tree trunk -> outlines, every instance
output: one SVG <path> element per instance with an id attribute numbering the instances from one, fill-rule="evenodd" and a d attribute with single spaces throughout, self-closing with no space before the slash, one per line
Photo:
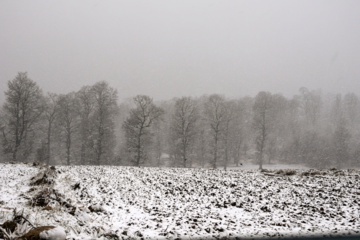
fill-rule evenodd
<path id="1" fill-rule="evenodd" d="M 48 130 L 47 139 L 47 152 L 46 161 L 47 165 L 50 165 L 51 151 L 51 130 L 52 124 L 53 123 L 49 122 Z"/>
<path id="2" fill-rule="evenodd" d="M 263 151 L 265 143 L 265 138 L 266 137 L 262 136 L 260 144 L 259 155 L 259 169 L 262 169 L 263 167 Z"/>
<path id="3" fill-rule="evenodd" d="M 217 163 L 218 146 L 218 134 L 216 131 L 215 135 L 214 144 L 214 156 L 213 163 L 213 167 L 215 170 L 217 166 L 216 162 Z"/>
<path id="4" fill-rule="evenodd" d="M 68 132 L 67 133 L 66 147 L 67 149 L 66 153 L 67 155 L 67 165 L 70 165 L 70 159 L 71 143 L 71 133 L 70 131 L 72 130 L 67 129 Z"/>
<path id="5" fill-rule="evenodd" d="M 140 167 L 141 155 L 141 140 L 142 132 L 142 128 L 140 128 L 139 131 L 139 133 L 137 141 L 137 151 L 136 164 L 139 168 Z"/>
<path id="6" fill-rule="evenodd" d="M 98 135 L 99 133 L 97 144 L 97 149 L 96 164 L 99 165 L 100 165 L 101 161 L 101 159 L 103 152 L 103 146 L 104 128 L 104 114 L 105 114 L 103 110 L 101 109 L 100 108 L 99 116 L 100 120 L 99 118 Z"/>
<path id="7" fill-rule="evenodd" d="M 18 160 L 16 159 L 17 157 L 17 149 L 16 145 L 14 151 L 13 149 L 12 160 L 14 161 Z"/>
<path id="8" fill-rule="evenodd" d="M 186 147 L 186 143 L 182 143 L 184 144 L 183 147 L 183 167 L 186 168 L 187 157 L 186 154 L 187 156 Z"/>
<path id="9" fill-rule="evenodd" d="M 227 170 L 228 160 L 228 147 L 227 142 L 228 142 L 226 138 L 225 140 L 225 157 L 224 170 L 226 171 Z"/>

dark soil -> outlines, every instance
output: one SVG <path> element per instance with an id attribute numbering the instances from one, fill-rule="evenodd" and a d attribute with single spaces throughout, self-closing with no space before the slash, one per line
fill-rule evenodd
<path id="1" fill-rule="evenodd" d="M 43 226 L 41 227 L 35 228 L 30 231 L 26 234 L 19 238 L 18 240 L 40 240 L 40 234 L 41 232 L 55 228 L 54 226 Z"/>
<path id="2" fill-rule="evenodd" d="M 17 223 L 13 221 L 8 221 L 6 222 L 2 225 L 2 229 L 3 228 L 8 232 L 13 233 L 15 230 L 17 226 Z"/>

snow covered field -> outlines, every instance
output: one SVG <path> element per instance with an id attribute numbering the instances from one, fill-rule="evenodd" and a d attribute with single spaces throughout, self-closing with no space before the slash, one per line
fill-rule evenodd
<path id="1" fill-rule="evenodd" d="M 360 224 L 359 212 L 360 208 L 360 172 L 356 170 L 305 170 L 287 171 L 271 170 L 264 172 L 257 170 L 232 170 L 228 171 L 197 169 L 142 168 L 104 166 L 82 166 L 58 167 L 54 170 L 42 167 L 35 167 L 30 164 L 0 164 L 0 224 L 12 219 L 14 210 L 19 211 L 35 226 L 60 226 L 66 230 L 67 239 L 137 239 L 146 238 L 157 239 L 161 238 L 166 239 L 202 237 L 266 237 L 316 235 L 336 235 L 359 234 Z M 12 236 L 20 236 L 30 229 L 30 224 L 26 224 L 15 231 Z M 46 174 L 33 177 L 46 170 Z"/>

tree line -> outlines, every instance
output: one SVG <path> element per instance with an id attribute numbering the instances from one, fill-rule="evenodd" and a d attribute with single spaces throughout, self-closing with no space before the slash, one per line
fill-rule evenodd
<path id="1" fill-rule="evenodd" d="M 26 73 L 19 72 L 14 79 L 8 82 L 8 88 L 5 92 L 6 99 L 0 111 L 1 160 L 18 162 L 37 161 L 49 164 L 116 165 L 225 168 L 238 166 L 243 162 L 251 162 L 261 167 L 266 163 L 279 163 L 302 164 L 317 168 L 337 168 L 360 167 L 360 102 L 357 94 L 324 94 L 319 90 L 300 89 L 298 94 L 290 98 L 264 91 L 260 92 L 254 97 L 244 97 L 236 99 L 229 99 L 222 95 L 216 94 L 199 97 L 183 97 L 155 103 L 151 97 L 143 95 L 136 96 L 132 99 L 118 103 L 118 92 L 105 81 L 99 82 L 91 86 L 85 86 L 76 92 L 65 94 L 44 93 L 35 81 L 31 80 Z"/>

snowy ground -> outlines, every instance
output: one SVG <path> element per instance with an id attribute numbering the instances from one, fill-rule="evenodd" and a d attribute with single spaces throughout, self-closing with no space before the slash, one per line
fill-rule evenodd
<path id="1" fill-rule="evenodd" d="M 56 167 L 52 182 L 30 186 L 34 176 L 45 169 L 24 164 L 0 164 L 0 224 L 12 218 L 14 208 L 23 211 L 28 220 L 37 226 L 51 225 L 66 228 L 67 239 L 139 239 L 144 238 L 157 239 L 161 238 L 166 239 L 202 237 L 269 237 L 309 235 L 336 235 L 359 234 L 360 224 L 359 212 L 360 208 L 360 172 L 356 170 L 299 170 L 295 172 L 273 170 L 262 172 L 255 170 L 231 170 L 226 172 L 221 170 L 117 167 L 107 166 L 84 166 Z M 52 209 L 36 206 L 40 192 L 45 194 L 46 204 Z M 26 232 L 25 226 L 21 231 Z"/>
<path id="2" fill-rule="evenodd" d="M 303 165 L 295 164 L 280 164 L 275 163 L 271 164 L 263 164 L 263 168 L 266 169 L 272 170 L 287 169 L 305 170 L 309 169 L 309 168 Z M 245 162 L 242 165 L 238 167 L 228 167 L 228 169 L 233 170 L 255 170 L 259 169 L 259 166 L 260 165 L 251 163 Z"/>

